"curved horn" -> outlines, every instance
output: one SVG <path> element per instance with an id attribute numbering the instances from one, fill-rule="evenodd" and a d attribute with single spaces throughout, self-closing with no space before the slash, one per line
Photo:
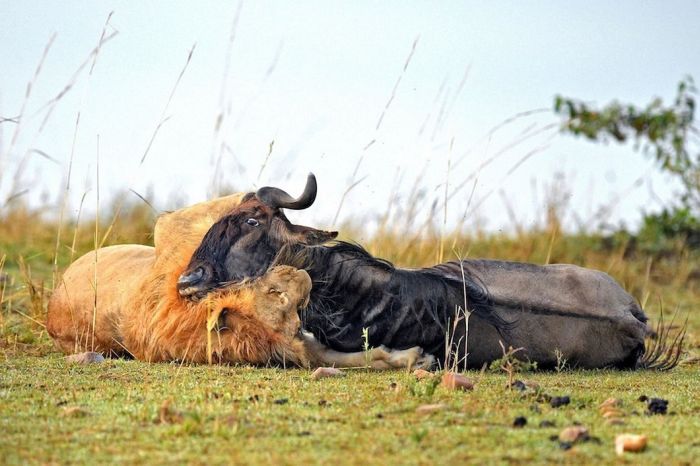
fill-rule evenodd
<path id="1" fill-rule="evenodd" d="M 300 210 L 305 209 L 312 205 L 315 200 L 317 192 L 317 186 L 316 179 L 313 173 L 309 173 L 303 193 L 296 199 L 292 198 L 289 194 L 279 188 L 271 187 L 263 187 L 257 190 L 256 197 L 265 204 L 273 208 L 284 208 L 296 210 Z"/>

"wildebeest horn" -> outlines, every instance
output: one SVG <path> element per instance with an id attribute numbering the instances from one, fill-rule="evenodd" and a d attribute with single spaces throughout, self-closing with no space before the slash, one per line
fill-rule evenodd
<path id="1" fill-rule="evenodd" d="M 316 179 L 313 173 L 309 173 L 304 191 L 297 199 L 292 198 L 289 194 L 279 188 L 271 187 L 263 187 L 257 190 L 256 195 L 258 199 L 267 205 L 274 208 L 284 208 L 296 210 L 300 210 L 305 209 L 312 205 L 315 199 L 317 192 L 317 186 Z"/>

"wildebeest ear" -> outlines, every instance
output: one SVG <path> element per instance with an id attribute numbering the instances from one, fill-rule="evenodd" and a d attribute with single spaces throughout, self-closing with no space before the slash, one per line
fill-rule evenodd
<path id="1" fill-rule="evenodd" d="M 306 245 L 319 245 L 337 237 L 338 233 L 337 231 L 325 231 L 303 226 L 293 225 L 290 229 L 291 234 L 293 235 L 296 241 Z"/>

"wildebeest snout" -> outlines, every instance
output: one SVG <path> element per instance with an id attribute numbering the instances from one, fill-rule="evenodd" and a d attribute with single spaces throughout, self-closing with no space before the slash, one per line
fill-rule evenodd
<path id="1" fill-rule="evenodd" d="M 200 291 L 205 281 L 205 271 L 203 267 L 197 267 L 195 270 L 189 273 L 184 273 L 178 278 L 177 287 L 180 295 L 185 297 L 193 295 Z"/>

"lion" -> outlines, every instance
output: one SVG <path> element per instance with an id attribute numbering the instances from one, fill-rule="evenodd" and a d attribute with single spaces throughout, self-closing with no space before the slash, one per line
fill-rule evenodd
<path id="1" fill-rule="evenodd" d="M 110 356 L 129 357 L 152 362 L 172 361 L 271 364 L 311 367 L 326 365 L 341 367 L 369 366 L 378 369 L 431 366 L 433 359 L 417 347 L 404 350 L 392 350 L 382 347 L 365 352 L 345 353 L 330 350 L 302 330 L 298 312 L 308 301 L 312 281 L 305 271 L 286 266 L 274 268 L 256 280 L 218 290 L 198 300 L 183 298 L 177 291 L 177 280 L 209 226 L 240 201 L 240 195 L 233 195 L 208 203 L 203 203 L 160 216 L 155 228 L 155 247 L 129 244 L 104 247 L 83 256 L 69 266 L 51 297 L 48 308 L 47 330 L 63 353 L 94 351 Z"/>

